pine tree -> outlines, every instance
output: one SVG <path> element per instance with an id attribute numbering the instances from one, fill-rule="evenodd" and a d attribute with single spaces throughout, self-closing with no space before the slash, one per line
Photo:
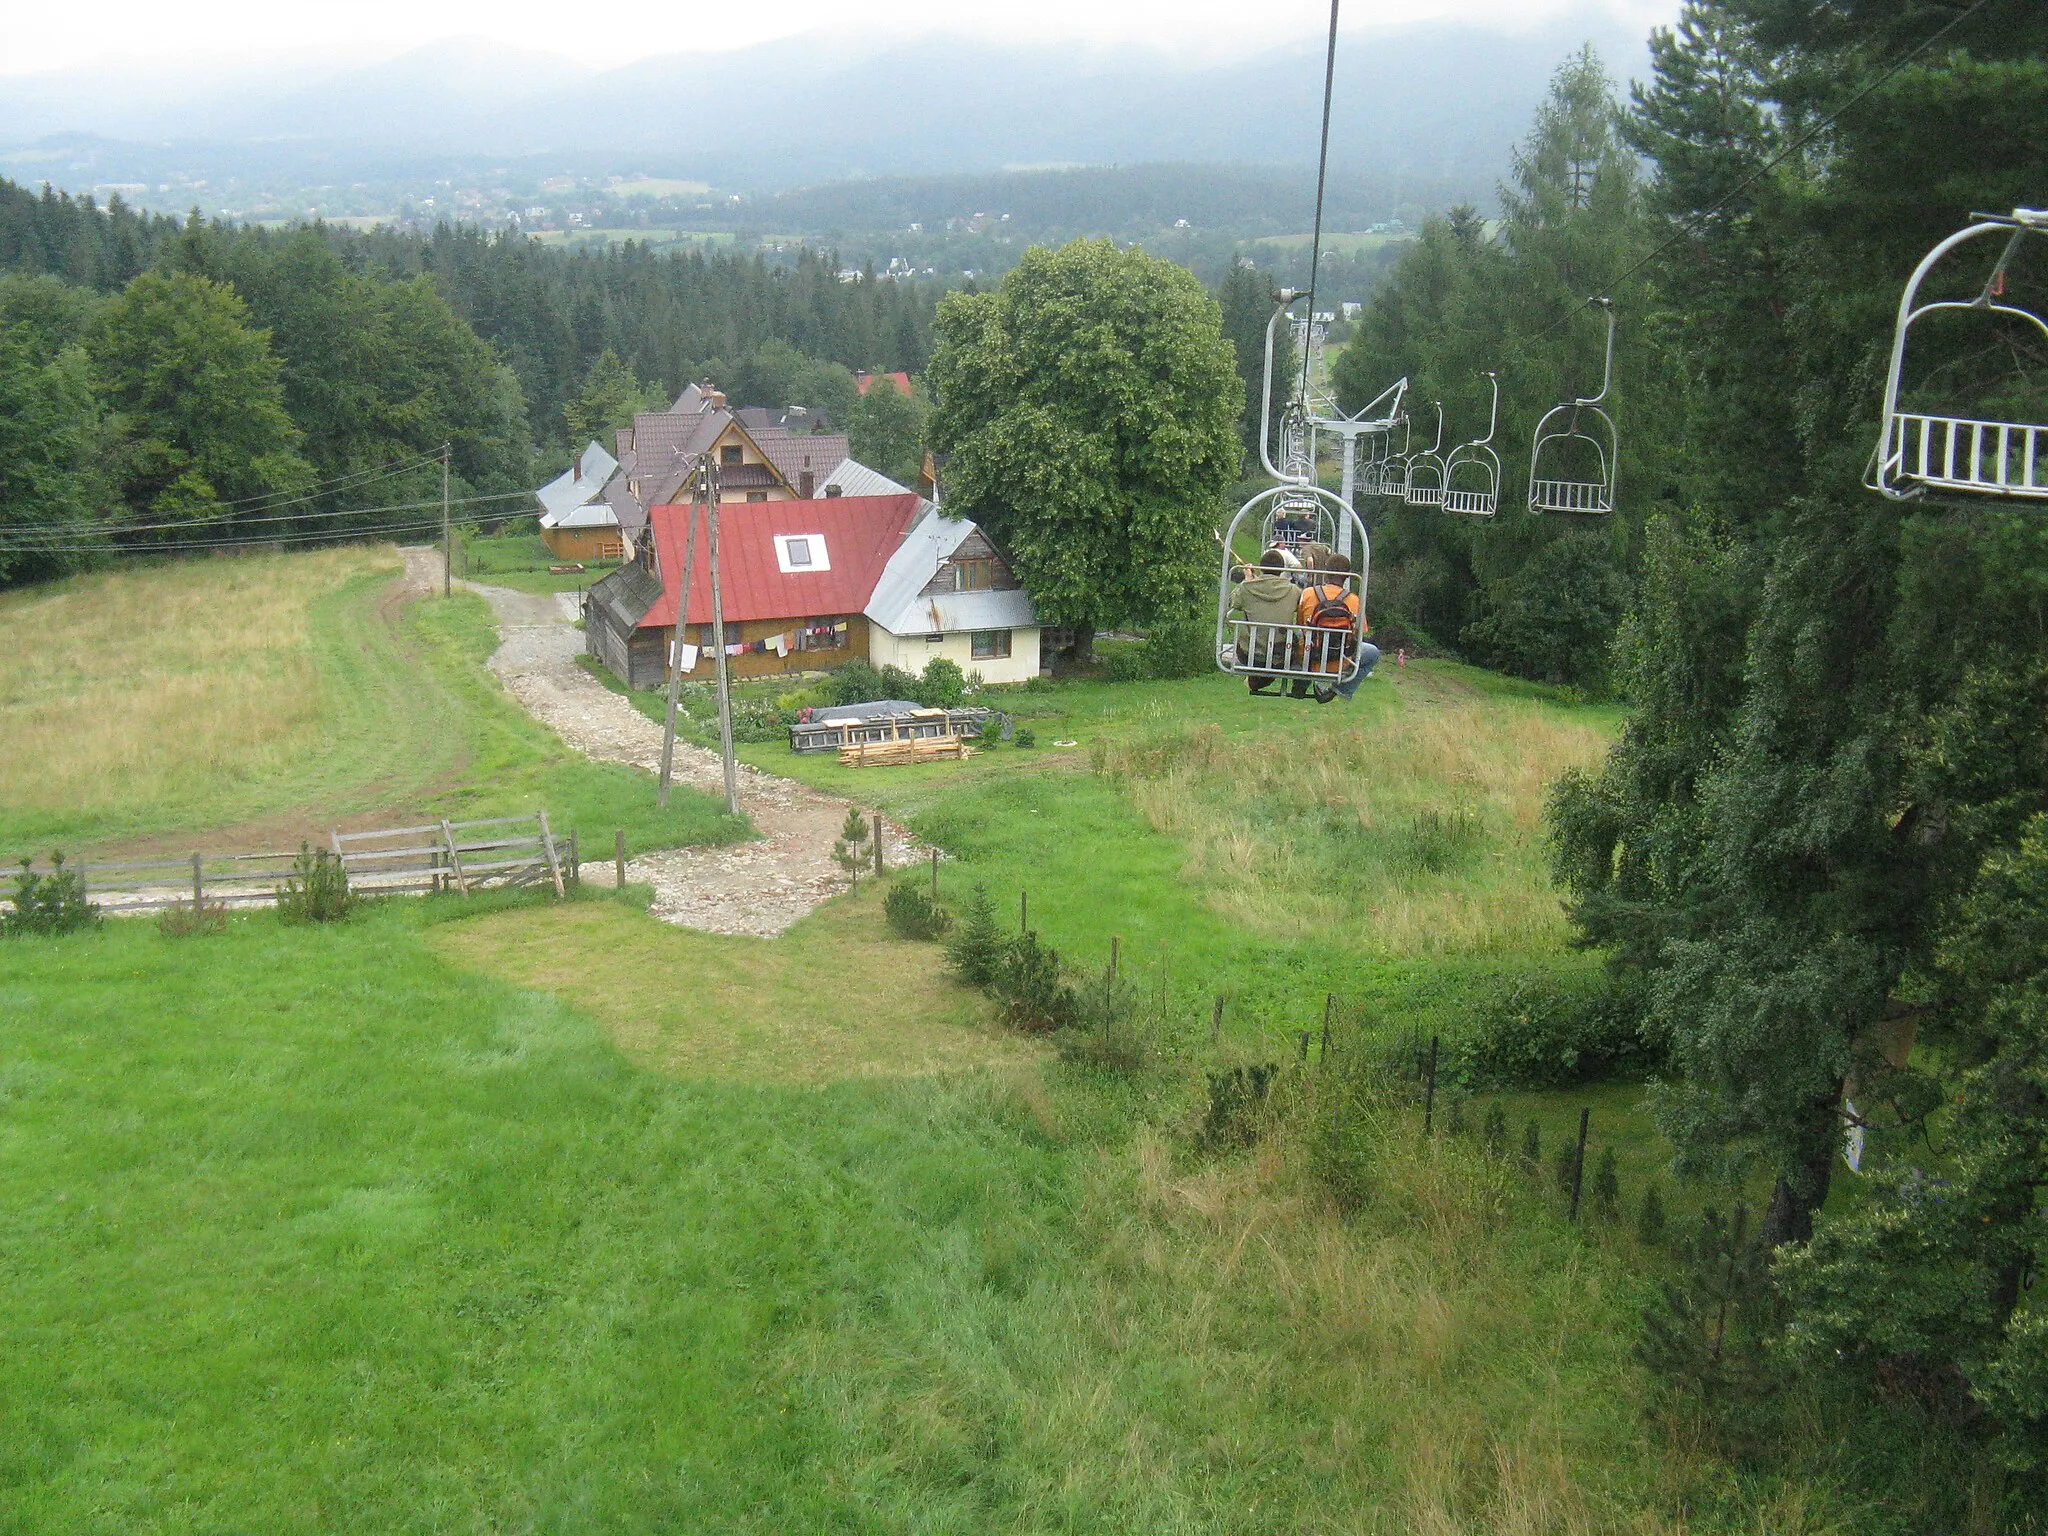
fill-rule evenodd
<path id="1" fill-rule="evenodd" d="M 977 881 L 965 911 L 947 946 L 947 960 L 956 977 L 965 985 L 986 988 L 994 984 L 1006 950 L 1006 937 L 1000 926 L 994 905 L 985 886 Z"/>

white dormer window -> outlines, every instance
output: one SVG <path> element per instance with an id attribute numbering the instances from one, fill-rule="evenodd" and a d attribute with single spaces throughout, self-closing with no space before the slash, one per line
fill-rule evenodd
<path id="1" fill-rule="evenodd" d="M 776 535 L 774 541 L 780 570 L 785 573 L 794 573 L 830 570 L 829 554 L 822 534 Z"/>

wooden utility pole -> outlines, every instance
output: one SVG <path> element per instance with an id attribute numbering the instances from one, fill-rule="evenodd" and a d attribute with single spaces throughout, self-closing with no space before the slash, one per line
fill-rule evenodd
<path id="1" fill-rule="evenodd" d="M 714 477 L 707 511 L 709 538 L 709 565 L 721 752 L 727 814 L 739 815 L 736 768 L 733 746 L 730 689 L 720 583 L 717 481 Z"/>
<path id="2" fill-rule="evenodd" d="M 687 610 L 692 580 L 697 532 L 697 500 L 700 492 L 716 497 L 718 493 L 717 471 L 707 458 L 701 458 L 693 479 L 686 525 L 687 529 L 676 616 L 672 631 L 664 732 L 657 798 L 658 807 L 666 808 L 670 789 L 681 677 L 681 651 L 687 631 Z M 651 524 L 646 535 L 652 537 Z"/>
<path id="3" fill-rule="evenodd" d="M 444 597 L 452 596 L 452 542 L 449 486 L 451 443 L 444 442 L 441 458 L 441 515 L 444 562 Z"/>

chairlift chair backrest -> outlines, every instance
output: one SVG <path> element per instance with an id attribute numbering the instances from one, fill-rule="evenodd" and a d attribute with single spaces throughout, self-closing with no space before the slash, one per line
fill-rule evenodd
<path id="1" fill-rule="evenodd" d="M 1406 501 L 1412 455 L 1412 421 L 1404 412 L 1397 423 L 1402 433 L 1403 443 L 1401 450 L 1389 454 L 1383 466 L 1380 481 L 1379 494 L 1386 498 Z"/>
<path id="2" fill-rule="evenodd" d="M 1490 444 L 1497 426 L 1499 391 L 1498 374 L 1486 372 L 1492 391 L 1488 428 L 1482 437 L 1459 445 L 1449 456 L 1445 473 L 1442 505 L 1445 512 L 1476 516 L 1490 517 L 1496 514 L 1501 470 L 1498 455 Z"/>
<path id="3" fill-rule="evenodd" d="M 1370 542 L 1365 524 L 1341 498 L 1322 487 L 1283 483 L 1254 494 L 1238 511 L 1220 541 L 1223 557 L 1216 615 L 1215 642 L 1217 663 L 1220 670 L 1237 675 L 1284 679 L 1326 687 L 1353 682 L 1366 665 L 1367 597 L 1370 574 Z M 1264 527 L 1270 517 L 1269 508 L 1291 494 L 1305 494 L 1318 500 L 1335 527 L 1350 534 L 1352 570 L 1346 573 L 1324 572 L 1318 584 L 1339 587 L 1358 598 L 1358 613 L 1350 628 L 1326 628 L 1303 624 L 1259 621 L 1232 612 L 1237 577 L 1244 562 L 1237 557 L 1238 538 L 1252 527 Z"/>
<path id="4" fill-rule="evenodd" d="M 1606 314 L 1606 339 L 1601 388 L 1592 396 L 1576 398 L 1552 407 L 1539 421 L 1532 442 L 1527 506 L 1530 512 L 1570 513 L 1604 515 L 1614 511 L 1619 438 L 1613 418 L 1602 406 L 1611 386 L 1616 314 L 1610 298 L 1588 298 L 1588 306 L 1599 306 Z"/>
<path id="5" fill-rule="evenodd" d="M 2002 500 L 2048 501 L 2048 424 L 1911 411 L 1900 408 L 1903 371 L 1911 331 L 1926 315 L 1948 311 L 2004 316 L 2024 322 L 2048 337 L 2048 324 L 2040 314 L 2008 300 L 2005 290 L 2008 266 L 2028 236 L 2048 239 L 2048 210 L 2020 208 L 2009 216 L 1973 214 L 1973 223 L 1937 244 L 1914 269 L 1900 300 L 1883 403 L 1881 432 L 1865 484 L 1892 500 L 1908 500 L 1932 492 L 1942 497 L 1984 497 Z M 1965 243 L 1994 232 L 2006 235 L 2005 246 L 1988 278 L 1974 299 L 1917 302 L 1921 284 L 1945 256 Z"/>
<path id="6" fill-rule="evenodd" d="M 1404 499 L 1409 505 L 1440 506 L 1443 501 L 1447 467 L 1441 453 L 1445 421 L 1442 401 L 1431 402 L 1437 417 L 1435 438 L 1431 448 L 1411 457 Z"/>

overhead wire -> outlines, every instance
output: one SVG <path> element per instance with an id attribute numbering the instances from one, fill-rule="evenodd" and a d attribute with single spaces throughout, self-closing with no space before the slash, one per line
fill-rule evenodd
<path id="1" fill-rule="evenodd" d="M 376 535 L 418 527 L 440 528 L 439 516 L 416 523 L 390 524 L 359 528 L 332 528 L 290 533 L 282 532 L 244 539 L 233 536 L 235 530 L 247 524 L 239 522 L 227 525 L 217 537 L 193 540 L 159 540 L 133 544 L 107 544 L 109 537 L 143 530 L 94 524 L 44 525 L 27 539 L 10 536 L 18 530 L 0 529 L 0 554 L 85 552 L 146 553 L 181 548 L 203 548 Z M 371 517 L 397 512 L 438 510 L 444 505 L 437 499 L 349 509 L 297 517 L 248 521 L 301 521 L 319 517 Z M 531 497 L 530 490 L 453 498 L 446 504 L 451 510 Z M 220 526 L 202 522 L 151 525 L 157 531 L 183 531 L 192 527 Z M 65 537 L 41 538 L 43 530 Z"/>

